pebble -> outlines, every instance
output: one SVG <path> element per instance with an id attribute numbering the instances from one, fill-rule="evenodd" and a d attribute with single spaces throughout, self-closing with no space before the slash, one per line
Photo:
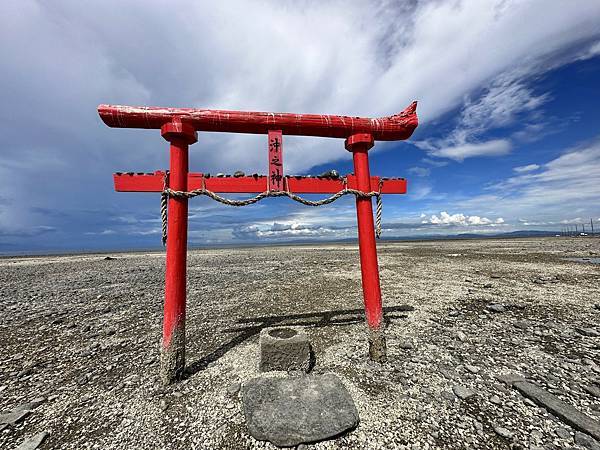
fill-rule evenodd
<path id="1" fill-rule="evenodd" d="M 398 346 L 402 349 L 408 350 L 416 348 L 413 342 L 409 340 L 401 340 L 400 342 L 399 340 Z"/>
<path id="2" fill-rule="evenodd" d="M 530 327 L 530 323 L 528 321 L 522 320 L 518 320 L 520 321 L 515 321 L 513 325 L 517 328 L 518 328 L 522 330 L 526 330 Z"/>
<path id="3" fill-rule="evenodd" d="M 567 429 L 561 427 L 557 429 L 556 428 L 555 432 L 558 437 L 565 440 L 571 440 L 571 435 Z"/>
<path id="4" fill-rule="evenodd" d="M 454 385 L 452 389 L 455 395 L 459 398 L 463 400 L 469 399 L 470 398 L 475 395 L 475 393 L 469 389 L 463 386 L 459 385 Z"/>
<path id="5" fill-rule="evenodd" d="M 465 364 L 464 366 L 469 372 L 474 374 L 479 373 L 481 369 L 478 367 L 473 365 Z"/>
<path id="6" fill-rule="evenodd" d="M 451 369 L 445 367 L 441 367 L 437 370 L 439 371 L 441 375 L 450 380 L 454 380 L 456 377 L 456 376 L 455 372 Z"/>
<path id="7" fill-rule="evenodd" d="M 494 426 L 493 429 L 495 433 L 502 437 L 506 439 L 511 439 L 514 435 L 514 433 L 503 427 L 499 426 Z"/>
<path id="8" fill-rule="evenodd" d="M 592 328 L 576 328 L 576 331 L 580 334 L 587 337 L 600 337 L 600 332 L 599 332 Z"/>
<path id="9" fill-rule="evenodd" d="M 460 331 L 458 331 L 457 334 L 456 333 L 458 339 L 462 342 L 466 341 L 467 337 L 467 336 L 464 332 Z"/>
<path id="10" fill-rule="evenodd" d="M 499 405 L 502 403 L 501 399 L 496 395 L 494 395 L 490 398 L 490 402 L 494 404 Z"/>
<path id="11" fill-rule="evenodd" d="M 241 383 L 239 382 L 234 382 L 230 384 L 229 384 L 227 388 L 227 393 L 232 396 L 237 394 L 240 391 L 241 387 Z"/>
<path id="12" fill-rule="evenodd" d="M 501 313 L 506 311 L 505 307 L 503 305 L 499 304 L 491 304 L 487 306 L 487 308 L 488 310 L 495 313 Z"/>
<path id="13" fill-rule="evenodd" d="M 453 402 L 455 399 L 456 398 L 454 394 L 448 391 L 442 391 L 441 396 L 444 399 Z"/>
<path id="14" fill-rule="evenodd" d="M 587 386 L 583 386 L 583 389 L 589 394 L 597 398 L 600 398 L 600 388 L 590 385 L 585 385 Z"/>
<path id="15" fill-rule="evenodd" d="M 575 432 L 575 443 L 587 449 L 592 450 L 600 450 L 600 444 L 594 439 L 588 435 L 580 432 Z"/>
<path id="16" fill-rule="evenodd" d="M 22 378 L 33 373 L 34 368 L 33 366 L 24 369 L 19 372 L 18 371 L 17 378 Z"/>

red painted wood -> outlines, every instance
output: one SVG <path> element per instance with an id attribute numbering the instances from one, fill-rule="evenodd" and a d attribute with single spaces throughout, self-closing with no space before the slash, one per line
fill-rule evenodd
<path id="1" fill-rule="evenodd" d="M 371 198 L 360 198 L 356 197 L 356 204 L 358 227 L 359 247 L 361 266 L 363 295 L 367 322 L 369 327 L 376 332 L 380 328 L 383 315 L 376 245 L 374 230 L 374 224 Z M 371 181 L 368 158 L 368 151 L 373 145 L 373 138 L 368 135 L 350 137 L 346 143 L 346 148 L 352 152 L 357 185 L 358 189 L 366 192 L 377 187 L 371 185 Z"/>
<path id="2" fill-rule="evenodd" d="M 267 185 L 267 176 L 227 177 L 205 177 L 200 173 L 188 173 L 188 190 L 201 189 L 203 177 L 206 189 L 219 193 L 258 193 L 266 191 Z M 117 173 L 113 175 L 114 179 L 115 190 L 119 192 L 161 192 L 163 188 L 164 172 L 158 171 L 154 173 Z M 343 189 L 344 185 L 342 179 L 284 176 L 284 182 L 290 192 L 301 194 L 333 194 Z M 403 178 L 383 178 L 382 194 L 405 194 L 407 190 L 407 181 Z M 348 188 L 358 189 L 355 175 L 347 175 Z M 370 184 L 374 190 L 378 190 L 380 177 L 371 177 Z"/>
<path id="3" fill-rule="evenodd" d="M 283 154 L 282 130 L 269 130 L 268 135 L 268 152 L 269 170 L 268 183 L 269 191 L 279 191 L 284 190 L 283 159 Z"/>
<path id="4" fill-rule="evenodd" d="M 186 303 L 186 268 L 187 246 L 188 200 L 184 198 L 170 198 L 168 204 L 168 235 L 166 253 L 165 293 L 162 348 L 161 369 L 163 378 L 167 383 L 180 376 L 183 371 L 185 363 L 185 325 Z M 182 190 L 188 190 L 188 146 L 197 140 L 196 132 L 185 124 L 175 124 L 166 124 L 161 131 L 164 138 L 170 142 L 170 161 L 169 184 L 173 189 Z"/>
<path id="5" fill-rule="evenodd" d="M 261 134 L 267 134 L 269 130 L 280 130 L 287 135 L 296 135 L 344 138 L 361 133 L 370 133 L 375 140 L 390 141 L 408 139 L 418 124 L 416 109 L 418 103 L 414 102 L 403 111 L 391 116 L 379 118 L 367 118 L 331 115 L 231 111 L 184 108 L 141 107 L 114 105 L 99 105 L 98 112 L 102 120 L 110 127 L 159 129 L 164 124 L 172 121 L 176 117 L 200 131 L 210 131 Z"/>

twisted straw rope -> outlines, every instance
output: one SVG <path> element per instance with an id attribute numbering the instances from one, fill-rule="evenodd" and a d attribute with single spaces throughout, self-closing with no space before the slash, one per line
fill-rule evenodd
<path id="1" fill-rule="evenodd" d="M 167 206 L 169 197 L 178 198 L 192 198 L 198 196 L 206 196 L 220 203 L 230 206 L 238 207 L 251 205 L 269 197 L 287 197 L 296 202 L 309 206 L 320 206 L 332 203 L 342 197 L 350 194 L 354 195 L 358 198 L 369 198 L 376 197 L 377 204 L 376 209 L 376 237 L 380 238 L 382 229 L 381 227 L 382 211 L 381 182 L 380 180 L 379 191 L 364 192 L 356 189 L 346 188 L 324 199 L 312 201 L 287 191 L 265 191 L 253 197 L 241 200 L 229 199 L 221 196 L 212 191 L 208 190 L 204 187 L 190 191 L 179 191 L 166 187 L 166 183 L 161 195 L 162 242 L 165 246 L 167 241 Z"/>

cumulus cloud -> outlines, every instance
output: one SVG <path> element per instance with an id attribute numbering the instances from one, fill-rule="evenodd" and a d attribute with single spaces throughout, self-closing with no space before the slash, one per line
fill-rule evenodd
<path id="1" fill-rule="evenodd" d="M 349 230 L 345 228 L 331 228 L 319 225 L 304 224 L 295 222 L 289 223 L 282 223 L 274 222 L 271 224 L 255 224 L 237 227 L 233 231 L 233 235 L 236 239 L 243 240 L 250 240 L 265 239 L 269 240 L 290 239 L 304 239 L 309 238 L 313 239 L 326 238 L 340 238 L 347 234 Z"/>
<path id="2" fill-rule="evenodd" d="M 493 226 L 504 224 L 504 219 L 501 217 L 493 220 L 488 218 L 475 215 L 471 215 L 471 216 L 460 213 L 450 214 L 445 211 L 442 211 L 439 216 L 434 214 L 427 218 L 427 217 L 422 220 L 423 224 L 429 224 L 445 226 L 460 226 L 462 227 L 488 225 Z"/>

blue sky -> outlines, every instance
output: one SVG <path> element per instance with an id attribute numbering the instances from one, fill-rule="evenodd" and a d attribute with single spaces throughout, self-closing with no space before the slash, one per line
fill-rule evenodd
<path id="1" fill-rule="evenodd" d="M 109 129 L 97 118 L 96 107 L 101 103 L 382 116 L 401 111 L 413 100 L 419 100 L 420 126 L 408 142 L 377 144 L 370 154 L 372 174 L 405 177 L 410 181 L 408 195 L 384 197 L 384 236 L 391 237 L 464 233 L 493 233 L 520 230 L 559 230 L 567 223 L 600 222 L 600 2 L 586 0 L 560 1 L 361 1 L 277 2 L 273 1 L 177 2 L 167 10 L 159 1 L 95 2 L 82 7 L 79 1 L 4 0 L 0 5 L 0 112 L 0 252 L 32 252 L 155 247 L 160 243 L 159 195 L 113 192 L 113 171 L 151 171 L 167 168 L 169 148 L 157 131 Z M 284 199 L 271 199 L 243 209 L 221 206 L 203 198 L 190 201 L 190 245 L 282 242 L 299 239 L 343 239 L 356 237 L 354 202 L 349 198 L 316 210 Z M 191 147 L 191 171 L 216 172 L 266 172 L 266 137 L 200 132 L 199 142 Z M 351 158 L 342 140 L 284 137 L 285 170 L 292 174 L 316 174 L 335 167 L 341 173 L 352 173 Z"/>

